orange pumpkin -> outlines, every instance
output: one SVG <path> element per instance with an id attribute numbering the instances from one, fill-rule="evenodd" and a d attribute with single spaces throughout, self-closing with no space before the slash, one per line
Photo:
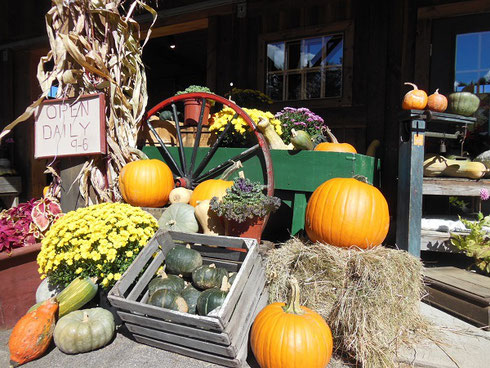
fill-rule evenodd
<path id="1" fill-rule="evenodd" d="M 314 191 L 307 204 L 305 223 L 305 229 L 310 240 L 314 242 L 318 241 L 341 247 L 357 246 L 364 249 L 373 247 L 382 243 L 386 237 L 389 227 L 389 215 L 388 204 L 382 193 L 374 186 L 355 178 L 334 178 L 323 183 Z"/>
<path id="2" fill-rule="evenodd" d="M 417 86 L 412 83 L 406 82 L 403 84 L 412 86 L 414 89 L 406 93 L 403 99 L 402 108 L 406 110 L 414 109 L 423 110 L 426 106 L 428 101 L 428 97 L 426 92 L 422 90 L 419 90 Z"/>
<path id="3" fill-rule="evenodd" d="M 436 91 L 428 97 L 427 108 L 432 111 L 439 112 L 443 112 L 447 109 L 448 103 L 448 101 L 446 97 L 438 92 L 439 90 L 440 89 L 436 89 Z"/>
<path id="4" fill-rule="evenodd" d="M 15 367 L 38 358 L 46 351 L 51 341 L 53 334 L 55 325 L 56 313 L 58 310 L 58 303 L 54 297 L 47 300 L 38 308 L 33 311 L 26 314 L 17 322 L 13 329 L 8 342 L 10 353 L 10 362 L 11 366 Z"/>
<path id="5" fill-rule="evenodd" d="M 299 285 L 293 277 L 290 281 L 292 292 L 287 306 L 283 303 L 273 303 L 265 307 L 257 316 L 251 329 L 250 340 L 252 350 L 257 361 L 261 368 L 294 368 L 298 367 L 323 368 L 327 366 L 331 358 L 333 347 L 333 341 L 331 331 L 327 323 L 319 314 L 308 308 L 300 305 Z"/>
<path id="6" fill-rule="evenodd" d="M 331 141 L 332 142 L 323 142 L 318 144 L 314 149 L 314 151 L 320 151 L 341 152 L 346 152 L 357 153 L 356 149 L 350 144 L 348 143 L 339 143 L 337 139 L 333 134 L 329 128 L 327 126 L 326 131 L 326 132 L 329 137 Z"/>
<path id="7" fill-rule="evenodd" d="M 229 181 L 221 179 L 209 179 L 199 184 L 193 191 L 190 199 L 189 204 L 195 207 L 198 201 L 206 200 L 210 200 L 214 196 L 221 198 L 226 194 L 226 189 L 230 188 L 233 184 L 233 181 Z"/>
<path id="8" fill-rule="evenodd" d="M 146 207 L 163 207 L 168 201 L 170 192 L 174 187 L 174 182 L 173 175 L 169 167 L 162 161 L 155 159 L 150 159 L 146 160 L 140 160 L 131 162 L 125 165 L 121 171 L 119 177 L 119 184 L 121 193 L 125 201 L 133 206 Z"/>

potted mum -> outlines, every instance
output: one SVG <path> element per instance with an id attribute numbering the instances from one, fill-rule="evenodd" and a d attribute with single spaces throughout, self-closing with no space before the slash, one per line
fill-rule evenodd
<path id="1" fill-rule="evenodd" d="M 269 196 L 264 193 L 265 186 L 257 182 L 253 182 L 242 175 L 235 179 L 232 187 L 228 188 L 225 195 L 220 199 L 213 197 L 210 202 L 210 209 L 224 219 L 225 231 L 225 235 L 253 238 L 260 242 L 266 216 L 275 211 L 280 207 L 281 201 L 278 197 Z"/>
<path id="2" fill-rule="evenodd" d="M 281 137 L 286 144 L 291 143 L 292 129 L 306 131 L 310 136 L 315 145 L 319 143 L 327 140 L 325 134 L 327 130 L 327 126 L 325 124 L 324 119 L 310 111 L 308 108 L 300 107 L 302 108 L 285 107 L 274 116 L 281 122 L 282 133 Z"/>
<path id="3" fill-rule="evenodd" d="M 198 124 L 201 108 L 201 98 L 190 98 L 184 100 L 184 113 L 185 125 L 196 125 Z M 212 93 L 208 87 L 204 87 L 196 85 L 192 85 L 181 91 L 176 92 L 176 96 L 184 94 L 201 92 L 208 93 Z M 206 101 L 203 118 L 202 126 L 207 126 L 210 111 L 211 103 L 210 101 Z"/>

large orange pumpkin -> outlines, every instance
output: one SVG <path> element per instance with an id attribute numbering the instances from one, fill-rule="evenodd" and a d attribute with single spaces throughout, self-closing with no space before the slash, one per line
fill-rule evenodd
<path id="1" fill-rule="evenodd" d="M 327 366 L 331 358 L 333 347 L 333 342 L 330 328 L 322 317 L 311 309 L 300 305 L 298 282 L 293 277 L 290 281 L 292 290 L 290 299 L 287 306 L 283 303 L 273 303 L 265 307 L 257 316 L 251 329 L 250 340 L 252 350 L 257 361 L 261 368 L 295 368 L 299 367 L 318 368 L 323 368 Z"/>
<path id="2" fill-rule="evenodd" d="M 12 367 L 16 367 L 20 365 L 38 358 L 46 351 L 51 341 L 55 326 L 56 313 L 58 310 L 58 303 L 54 297 L 46 301 L 33 311 L 26 314 L 17 322 L 13 329 L 8 342 L 10 353 L 10 363 Z"/>
<path id="3" fill-rule="evenodd" d="M 383 195 L 376 187 L 355 178 L 334 178 L 323 183 L 314 191 L 307 205 L 305 221 L 305 229 L 310 240 L 314 242 L 318 241 L 341 247 L 357 246 L 365 249 L 381 244 L 386 237 L 389 227 L 389 214 L 387 202 Z"/>
<path id="4" fill-rule="evenodd" d="M 173 175 L 170 169 L 163 161 L 153 159 L 141 160 L 131 162 L 125 165 L 121 171 L 119 177 L 120 190 L 123 197 L 126 202 L 134 206 L 147 207 L 163 207 L 168 201 L 170 192 L 174 187 L 174 182 Z"/>
<path id="5" fill-rule="evenodd" d="M 327 126 L 326 131 L 326 132 L 329 137 L 331 141 L 332 142 L 323 142 L 318 144 L 314 149 L 314 151 L 319 151 L 340 152 L 344 152 L 357 153 L 357 151 L 351 144 L 347 143 L 339 143 L 337 139 L 333 134 L 329 128 Z"/>
<path id="6" fill-rule="evenodd" d="M 214 196 L 221 198 L 226 194 L 226 189 L 230 188 L 233 184 L 233 181 L 231 181 L 220 179 L 209 179 L 199 184 L 193 191 L 190 199 L 189 204 L 195 207 L 198 201 L 206 200 L 210 200 Z"/>

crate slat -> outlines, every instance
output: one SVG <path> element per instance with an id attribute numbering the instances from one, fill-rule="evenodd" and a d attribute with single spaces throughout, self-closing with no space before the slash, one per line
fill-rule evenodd
<path id="1" fill-rule="evenodd" d="M 130 292 L 127 297 L 127 299 L 132 300 L 136 300 L 154 276 L 156 272 L 162 264 L 165 257 L 161 251 L 160 251 L 150 264 L 143 274 L 139 279 L 134 287 Z"/>
<path id="2" fill-rule="evenodd" d="M 238 261 L 243 262 L 245 258 L 247 253 L 245 252 L 229 250 L 225 248 L 221 247 L 216 247 L 216 248 L 209 246 L 195 245 L 190 247 L 200 252 L 203 257 L 223 259 L 224 260 Z"/>
<path id="3" fill-rule="evenodd" d="M 173 239 L 182 241 L 184 242 L 201 244 L 214 246 L 221 247 L 225 247 L 241 248 L 248 249 L 250 246 L 250 240 L 248 243 L 245 238 L 240 238 L 224 236 L 214 236 L 210 235 L 187 233 L 170 231 L 168 232 Z"/>
<path id="4" fill-rule="evenodd" d="M 206 265 L 213 264 L 217 267 L 225 268 L 228 272 L 236 272 L 240 269 L 240 264 L 233 262 L 223 261 L 218 259 L 203 257 L 203 264 Z"/>
<path id="5" fill-rule="evenodd" d="M 123 321 L 142 326 L 155 328 L 159 330 L 190 337 L 194 337 L 224 345 L 230 345 L 231 341 L 227 333 L 220 333 L 203 330 L 191 327 L 169 322 L 145 316 L 140 316 L 125 312 L 119 311 L 118 314 Z"/>

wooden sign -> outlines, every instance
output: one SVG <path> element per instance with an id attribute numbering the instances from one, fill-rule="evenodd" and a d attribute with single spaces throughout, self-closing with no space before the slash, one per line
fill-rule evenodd
<path id="1" fill-rule="evenodd" d="M 46 100 L 37 110 L 35 116 L 35 158 L 91 155 L 96 154 L 106 154 L 105 121 L 105 103 L 104 94 L 84 95 L 76 99 L 60 99 Z"/>

